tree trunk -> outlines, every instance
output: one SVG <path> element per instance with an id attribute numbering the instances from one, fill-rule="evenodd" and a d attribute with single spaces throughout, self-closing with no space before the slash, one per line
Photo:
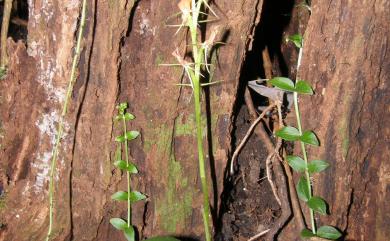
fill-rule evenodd
<path id="1" fill-rule="evenodd" d="M 125 179 L 112 165 L 115 152 L 114 136 L 119 132 L 113 120 L 116 104 L 120 101 L 130 102 L 130 110 L 137 118 L 132 125 L 132 129 L 140 130 L 142 137 L 131 144 L 131 154 L 140 171 L 139 175 L 134 176 L 134 188 L 147 194 L 148 202 L 135 204 L 133 219 L 141 238 L 159 234 L 167 234 L 202 239 L 201 195 L 198 174 L 192 95 L 191 89 L 174 86 L 182 80 L 181 68 L 171 68 L 158 66 L 163 63 L 171 63 L 175 61 L 171 54 L 177 46 L 182 51 L 188 44 L 184 30 L 175 36 L 176 29 L 165 27 L 166 21 L 178 12 L 177 1 L 142 0 L 134 4 L 132 0 L 102 1 L 88 1 L 88 14 L 78 77 L 73 93 L 71 104 L 66 120 L 66 134 L 62 141 L 56 179 L 54 240 L 124 240 L 121 233 L 110 226 L 109 219 L 118 216 L 125 217 L 126 207 L 109 199 L 115 191 L 125 189 Z M 7 78 L 1 82 L 1 120 L 3 133 L 0 156 L 1 162 L 0 170 L 2 198 L 0 240 L 43 240 L 47 232 L 48 218 L 48 195 L 47 191 L 49 166 L 56 127 L 71 67 L 72 51 L 74 47 L 81 1 L 49 1 L 38 0 L 29 2 L 28 40 L 26 49 L 22 42 L 15 43 L 9 42 L 10 64 Z M 203 96 L 204 115 L 207 144 L 213 195 L 211 202 L 214 215 L 218 212 L 218 198 L 223 185 L 224 172 L 231 144 L 230 135 L 234 105 L 241 65 L 247 48 L 251 41 L 250 36 L 261 12 L 262 0 L 237 1 L 225 0 L 214 6 L 221 20 L 207 26 L 220 26 L 219 40 L 228 43 L 215 52 L 212 62 L 216 68 L 213 80 L 222 80 L 222 84 L 206 89 Z"/>
<path id="2" fill-rule="evenodd" d="M 303 97 L 300 105 L 305 120 L 303 125 L 304 129 L 314 129 L 321 142 L 321 148 L 310 148 L 308 155 L 315 159 L 323 159 L 329 161 L 331 165 L 325 172 L 314 176 L 314 193 L 325 198 L 329 204 L 330 216 L 322 216 L 318 223 L 338 226 L 346 235 L 346 240 L 388 240 L 390 236 L 390 207 L 389 203 L 390 193 L 389 185 L 390 167 L 390 108 L 388 94 L 390 90 L 390 61 L 389 56 L 390 2 L 386 0 L 374 1 L 327 1 L 313 1 L 312 12 L 306 31 L 302 65 L 300 69 L 300 78 L 311 82 L 316 94 L 311 97 Z"/>

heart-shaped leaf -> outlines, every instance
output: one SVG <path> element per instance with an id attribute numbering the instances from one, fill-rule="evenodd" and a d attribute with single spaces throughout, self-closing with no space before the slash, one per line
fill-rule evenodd
<path id="1" fill-rule="evenodd" d="M 310 84 L 303 80 L 298 80 L 295 85 L 295 91 L 302 94 L 307 94 L 312 95 L 313 93 L 312 86 L 311 88 Z"/>
<path id="2" fill-rule="evenodd" d="M 288 163 L 294 170 L 298 172 L 302 172 L 305 171 L 306 167 L 305 161 L 300 157 L 298 156 L 288 155 L 287 158 Z"/>
<path id="3" fill-rule="evenodd" d="M 123 229 L 127 228 L 127 222 L 120 218 L 112 218 L 111 217 L 110 222 L 116 229 L 121 230 L 125 230 Z"/>
<path id="4" fill-rule="evenodd" d="M 126 121 L 132 120 L 135 119 L 135 116 L 129 113 L 125 113 L 124 118 Z"/>
<path id="5" fill-rule="evenodd" d="M 327 161 L 319 160 L 314 160 L 308 163 L 308 171 L 311 173 L 317 173 L 322 171 L 329 167 L 329 163 L 325 162 Z"/>
<path id="6" fill-rule="evenodd" d="M 309 199 L 311 195 L 309 189 L 308 184 L 309 186 L 307 179 L 303 176 L 301 176 L 298 182 L 297 187 L 296 186 L 298 196 L 302 201 L 307 202 Z"/>
<path id="7" fill-rule="evenodd" d="M 134 174 L 138 173 L 138 171 L 135 165 L 131 163 L 129 163 L 128 166 L 126 162 L 122 160 L 117 160 L 119 161 L 115 161 L 114 164 L 117 167 L 122 170 L 127 171 L 130 173 Z"/>
<path id="8" fill-rule="evenodd" d="M 276 136 L 277 136 L 285 140 L 290 141 L 294 141 L 300 139 L 300 137 L 301 137 L 299 132 L 296 128 L 288 126 L 286 126 L 275 132 Z"/>
<path id="9" fill-rule="evenodd" d="M 272 85 L 276 87 L 285 91 L 295 91 L 295 88 L 294 83 L 291 79 L 283 77 L 276 77 L 268 81 L 272 84 Z"/>
<path id="10" fill-rule="evenodd" d="M 319 237 L 328 239 L 335 240 L 341 237 L 342 235 L 342 233 L 337 230 L 337 229 L 331 226 L 322 226 L 317 230 L 317 234 Z"/>
<path id="11" fill-rule="evenodd" d="M 125 237 L 127 241 L 135 241 L 135 234 L 134 227 L 130 225 L 131 226 L 127 227 L 123 230 Z"/>
<path id="12" fill-rule="evenodd" d="M 125 136 L 121 135 L 122 136 L 118 136 L 114 139 L 118 142 L 122 142 L 121 143 L 125 141 Z"/>
<path id="13" fill-rule="evenodd" d="M 127 201 L 128 194 L 126 194 L 128 193 L 123 191 L 119 191 L 115 193 L 111 196 L 111 199 L 118 201 Z"/>
<path id="14" fill-rule="evenodd" d="M 139 135 L 140 133 L 137 131 L 129 131 L 127 132 L 126 133 L 126 137 L 128 140 L 132 140 L 136 139 Z"/>
<path id="15" fill-rule="evenodd" d="M 177 239 L 172 237 L 166 236 L 157 236 L 159 237 L 154 237 L 144 240 L 145 241 L 181 241 Z"/>
<path id="16" fill-rule="evenodd" d="M 326 203 L 323 199 L 319 197 L 313 196 L 307 203 L 310 208 L 319 213 L 323 215 L 326 215 L 327 213 L 327 207 Z"/>
<path id="17" fill-rule="evenodd" d="M 293 42 L 294 43 L 296 47 L 301 48 L 302 48 L 303 44 L 303 39 L 302 35 L 298 34 L 293 34 L 295 35 L 288 36 L 286 40 L 289 41 Z"/>
<path id="18" fill-rule="evenodd" d="M 312 231 L 308 229 L 303 229 L 300 234 L 300 235 L 302 238 L 306 238 L 315 237 L 316 235 L 312 233 Z"/>
<path id="19" fill-rule="evenodd" d="M 318 140 L 318 139 L 314 133 L 315 132 L 309 131 L 305 131 L 299 139 L 303 142 L 307 144 L 313 145 L 315 146 L 319 146 L 320 144 Z"/>
<path id="20" fill-rule="evenodd" d="M 130 199 L 132 203 L 142 200 L 146 199 L 146 196 L 140 192 L 136 191 L 132 191 L 130 194 Z"/>

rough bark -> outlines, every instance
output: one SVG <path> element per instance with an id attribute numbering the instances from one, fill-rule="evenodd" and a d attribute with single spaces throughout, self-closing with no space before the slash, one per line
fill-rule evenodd
<path id="1" fill-rule="evenodd" d="M 131 128 L 141 130 L 142 137 L 131 145 L 131 153 L 141 173 L 134 180 L 134 187 L 150 196 L 147 204 L 140 203 L 134 206 L 133 218 L 141 237 L 157 234 L 198 237 L 202 235 L 201 201 L 195 148 L 194 123 L 192 114 L 191 90 L 175 86 L 181 79 L 181 69 L 160 67 L 159 63 L 170 63 L 174 61 L 171 54 L 176 46 L 184 48 L 187 43 L 184 34 L 173 35 L 176 30 L 164 27 L 166 19 L 177 12 L 176 1 L 140 0 L 133 9 L 133 1 L 93 1 L 88 2 L 88 19 L 79 70 L 79 77 L 76 83 L 67 120 L 66 134 L 61 147 L 56 187 L 55 240 L 123 240 L 122 234 L 111 227 L 108 221 L 111 217 L 125 214 L 125 206 L 110 200 L 111 194 L 125 186 L 125 178 L 113 168 L 112 162 L 115 152 L 113 141 L 116 131 L 113 117 L 118 100 L 130 102 L 130 110 L 138 117 Z M 1 123 L 4 130 L 0 155 L 1 188 L 5 190 L 2 200 L 0 240 L 43 240 L 48 223 L 47 186 L 49 165 L 59 112 L 70 70 L 72 52 L 79 14 L 80 1 L 37 1 L 29 1 L 29 16 L 27 50 L 21 42 L 9 44 L 10 66 L 8 77 L 1 84 Z M 228 44 L 220 48 L 212 61 L 217 66 L 214 76 L 214 80 L 224 80 L 222 84 L 210 88 L 204 95 L 204 111 L 207 125 L 208 157 L 211 163 L 214 196 L 211 202 L 216 214 L 230 145 L 231 118 L 240 72 L 240 68 L 262 1 L 230 1 L 216 1 L 220 21 L 209 25 L 220 25 L 222 33 L 219 37 Z"/>
<path id="2" fill-rule="evenodd" d="M 373 1 L 313 1 L 312 12 L 305 36 L 305 43 L 300 78 L 311 81 L 316 94 L 309 98 L 304 96 L 301 103 L 305 129 L 314 129 L 321 141 L 321 148 L 309 148 L 310 158 L 329 160 L 331 167 L 323 173 L 314 176 L 314 194 L 323 196 L 328 202 L 331 215 L 320 219 L 319 224 L 335 225 L 345 232 L 347 240 L 387 240 L 390 236 L 390 194 L 389 183 L 390 165 L 389 161 L 390 155 L 390 114 L 388 94 L 390 90 L 390 60 L 389 56 L 390 2 L 385 0 Z"/>

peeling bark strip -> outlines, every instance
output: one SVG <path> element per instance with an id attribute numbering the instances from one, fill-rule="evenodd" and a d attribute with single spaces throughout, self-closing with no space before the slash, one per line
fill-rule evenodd
<path id="1" fill-rule="evenodd" d="M 390 191 L 389 187 L 390 165 L 390 113 L 388 93 L 390 93 L 390 60 L 389 56 L 390 2 L 386 0 L 368 1 L 326 1 L 313 1 L 312 14 L 306 32 L 306 39 L 300 76 L 306 80 L 312 81 L 316 94 L 311 98 L 302 99 L 302 111 L 307 123 L 303 124 L 309 129 L 318 130 L 318 136 L 322 143 L 322 148 L 310 150 L 311 156 L 331 162 L 331 168 L 317 179 L 314 192 L 318 193 L 328 201 L 331 216 L 320 219 L 325 223 L 330 223 L 346 231 L 348 240 L 387 240 L 390 236 Z"/>

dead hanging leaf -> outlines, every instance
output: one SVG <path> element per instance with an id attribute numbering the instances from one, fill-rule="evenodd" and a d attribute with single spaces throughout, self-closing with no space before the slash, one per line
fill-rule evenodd
<path id="1" fill-rule="evenodd" d="M 178 6 L 180 10 L 183 14 L 189 14 L 189 13 L 191 10 L 192 0 L 181 0 L 178 4 Z"/>

